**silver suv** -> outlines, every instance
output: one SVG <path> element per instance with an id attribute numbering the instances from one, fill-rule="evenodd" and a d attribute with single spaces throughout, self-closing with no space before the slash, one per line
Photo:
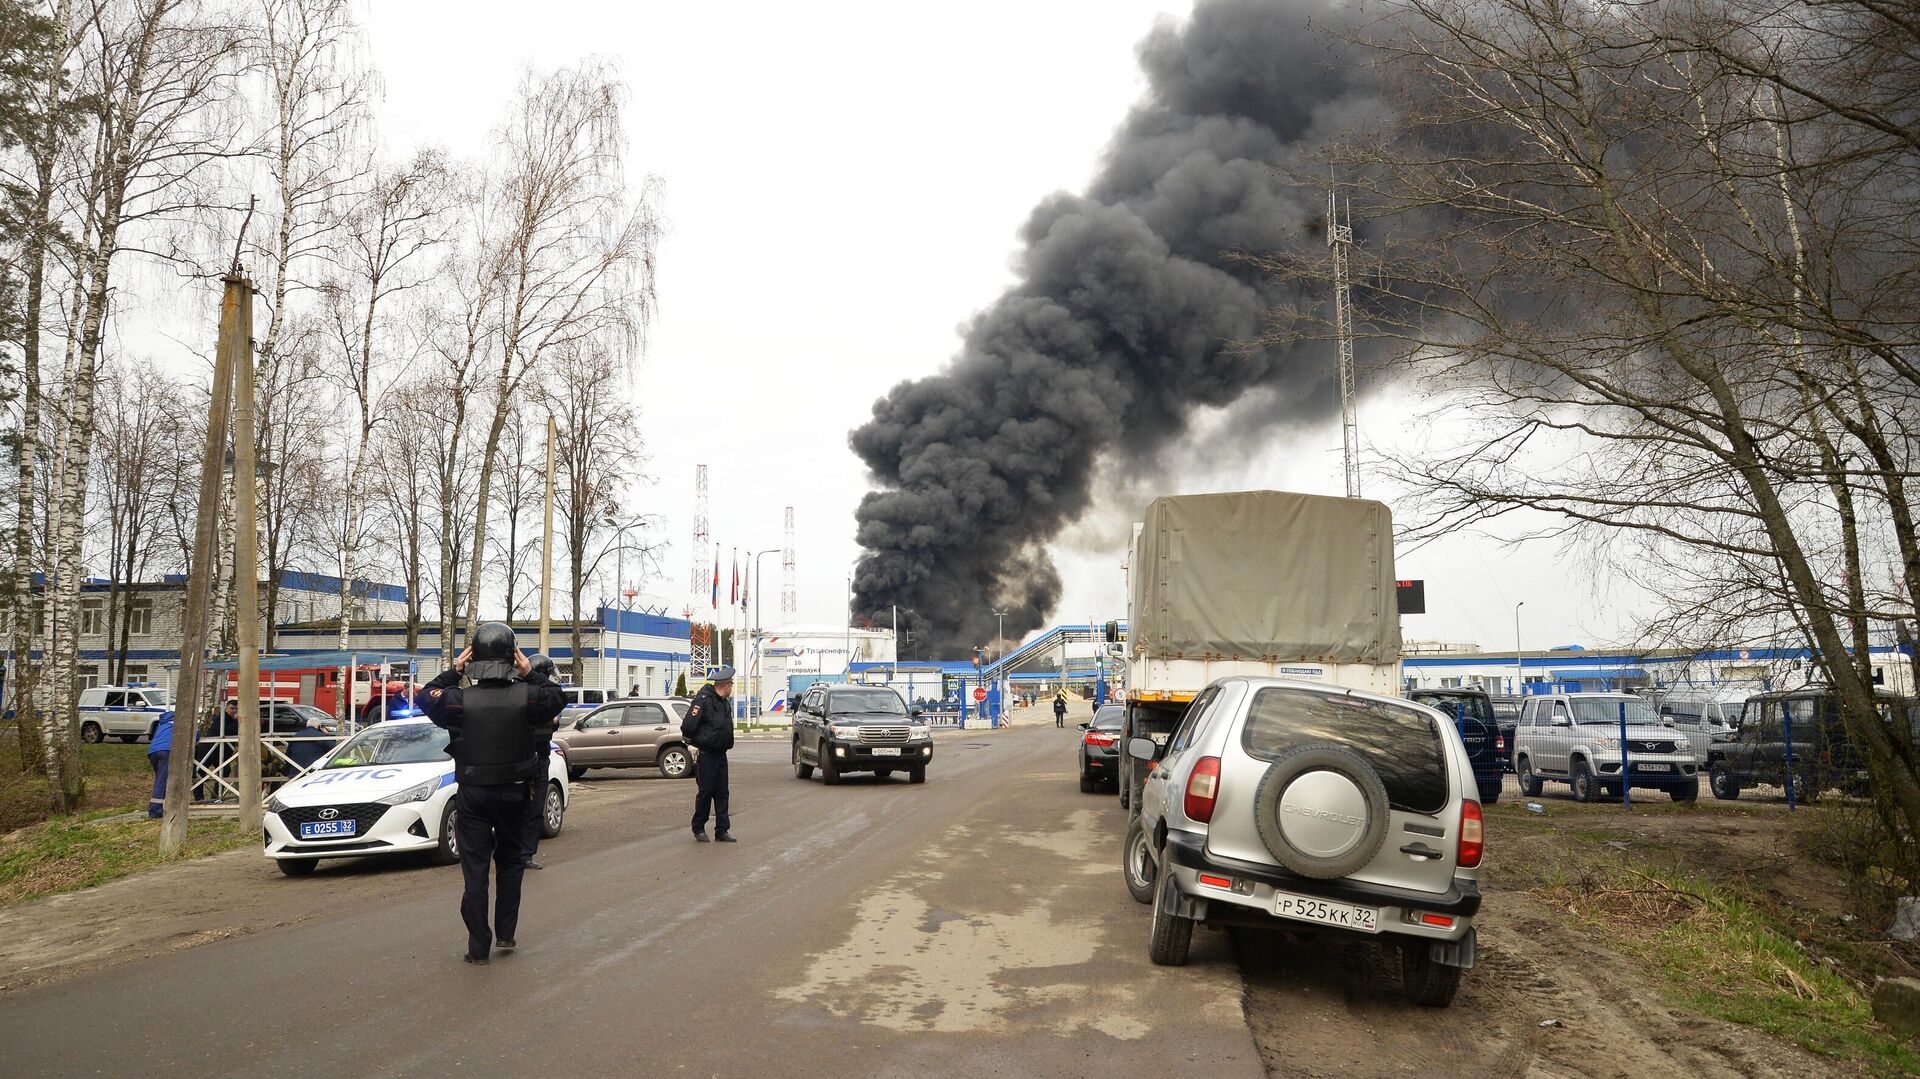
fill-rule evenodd
<path id="1" fill-rule="evenodd" d="M 1135 899 L 1154 904 L 1149 955 L 1157 965 L 1184 964 L 1194 925 L 1313 929 L 1371 937 L 1399 954 L 1406 995 L 1421 1005 L 1446 1006 L 1456 993 L 1462 973 L 1474 965 L 1483 827 L 1472 766 L 1453 722 L 1426 705 L 1319 684 L 1267 678 L 1230 678 L 1216 681 L 1198 696 L 1145 781 L 1123 850 L 1124 874 Z M 1156 749 L 1151 739 L 1134 738 L 1126 749 L 1137 761 L 1150 761 Z"/>
<path id="2" fill-rule="evenodd" d="M 1524 795 L 1539 796 L 1547 779 L 1569 783 L 1575 801 L 1585 802 L 1621 795 L 1623 779 L 1622 731 L 1624 722 L 1626 785 L 1668 791 L 1675 802 L 1698 799 L 1700 753 L 1687 733 L 1663 723 L 1644 699 L 1627 693 L 1563 693 L 1527 698 L 1515 731 L 1514 768 Z"/>

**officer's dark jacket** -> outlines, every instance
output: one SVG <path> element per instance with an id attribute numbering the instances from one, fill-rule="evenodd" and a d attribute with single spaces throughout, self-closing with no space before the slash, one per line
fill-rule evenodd
<path id="1" fill-rule="evenodd" d="M 710 685 L 702 688 L 693 700 L 683 726 L 683 734 L 700 750 L 711 752 L 723 752 L 732 748 L 735 740 L 731 703 L 718 695 Z"/>
<path id="2" fill-rule="evenodd" d="M 479 786 L 522 783 L 536 775 L 539 740 L 547 737 L 565 704 L 563 692 L 541 673 L 532 671 L 523 681 L 488 681 L 462 689 L 460 672 L 449 669 L 428 683 L 415 702 L 432 722 L 450 732 L 448 753 L 455 761 L 458 782 Z"/>

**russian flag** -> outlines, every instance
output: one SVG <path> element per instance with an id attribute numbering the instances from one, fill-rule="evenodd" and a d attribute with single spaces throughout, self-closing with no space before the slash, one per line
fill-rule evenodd
<path id="1" fill-rule="evenodd" d="M 786 690 L 778 689 L 774 695 L 769 710 L 771 712 L 782 712 L 786 709 L 787 699 Z"/>

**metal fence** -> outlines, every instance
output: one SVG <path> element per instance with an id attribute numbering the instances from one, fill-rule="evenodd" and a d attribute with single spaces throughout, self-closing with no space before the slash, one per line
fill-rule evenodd
<path id="1" fill-rule="evenodd" d="M 239 736 L 197 736 L 194 746 L 192 784 L 193 802 L 205 804 L 237 804 L 240 795 L 239 756 Z M 329 750 L 341 740 L 325 735 L 299 735 L 261 734 L 261 782 L 265 794 L 304 773 L 305 769 L 289 754 L 289 746 L 302 743 L 319 743 Z"/>

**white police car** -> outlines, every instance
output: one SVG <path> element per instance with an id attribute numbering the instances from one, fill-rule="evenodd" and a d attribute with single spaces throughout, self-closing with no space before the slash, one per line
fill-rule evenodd
<path id="1" fill-rule="evenodd" d="M 452 799 L 456 789 L 454 764 L 446 754 L 449 734 L 424 718 L 398 718 L 365 729 L 344 742 L 306 773 L 282 786 L 266 803 L 265 854 L 289 877 L 311 873 L 320 859 L 428 851 L 437 865 L 459 860 Z M 557 749 L 550 761 L 543 811 L 543 838 L 559 835 L 570 796 L 564 751 Z"/>
<path id="2" fill-rule="evenodd" d="M 165 714 L 171 711 L 170 694 L 162 687 L 151 685 L 133 685 L 124 687 L 109 686 L 84 689 L 79 696 L 80 732 L 83 742 L 98 743 L 110 735 L 128 743 L 150 735 Z"/>

